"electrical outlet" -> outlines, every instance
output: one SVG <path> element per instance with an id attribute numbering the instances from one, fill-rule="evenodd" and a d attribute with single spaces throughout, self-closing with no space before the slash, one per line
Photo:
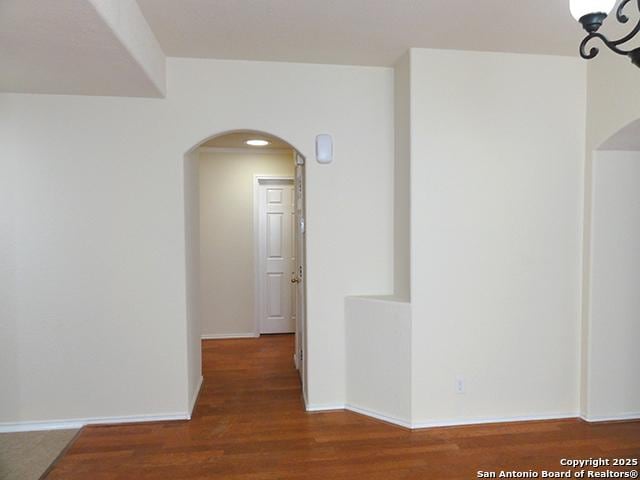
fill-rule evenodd
<path id="1" fill-rule="evenodd" d="M 455 380 L 455 390 L 457 394 L 464 394 L 465 392 L 465 385 L 464 378 L 461 376 L 457 376 Z"/>

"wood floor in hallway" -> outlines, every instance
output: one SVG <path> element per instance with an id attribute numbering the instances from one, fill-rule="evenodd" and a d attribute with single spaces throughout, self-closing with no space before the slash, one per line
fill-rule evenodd
<path id="1" fill-rule="evenodd" d="M 534 470 L 567 471 L 559 463 L 562 458 L 640 458 L 640 421 L 592 425 L 576 420 L 517 423 L 430 429 L 413 432 L 347 411 L 310 413 L 304 411 L 297 374 L 293 366 L 293 336 L 285 335 L 237 340 L 203 341 L 203 385 L 192 420 L 129 425 L 85 427 L 75 442 L 49 472 L 47 480 L 166 479 L 232 479 L 255 480 L 286 479 L 435 479 L 477 479 L 477 471 Z"/>

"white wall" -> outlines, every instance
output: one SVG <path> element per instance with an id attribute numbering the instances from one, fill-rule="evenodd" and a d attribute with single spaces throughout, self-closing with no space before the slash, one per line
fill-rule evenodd
<path id="1" fill-rule="evenodd" d="M 195 150 L 185 155 L 184 166 L 185 256 L 185 282 L 186 292 L 187 360 L 188 374 L 189 414 L 192 410 L 202 381 L 202 364 L 200 342 L 202 327 L 202 299 L 200 290 L 202 263 L 200 251 L 200 196 L 199 173 L 199 152 Z"/>
<path id="2" fill-rule="evenodd" d="M 398 301 L 391 298 L 359 297 L 348 297 L 345 302 L 347 357 L 347 407 L 356 411 L 371 415 L 409 427 L 411 423 L 411 308 L 409 303 Z"/>
<path id="3" fill-rule="evenodd" d="M 477 421 L 484 419 L 574 415 L 578 414 L 580 269 L 586 80 L 584 64 L 575 59 L 529 55 L 422 50 L 411 50 L 412 143 L 411 186 L 413 350 L 413 414 L 416 425 Z M 464 394 L 455 393 L 455 377 L 463 376 L 467 388 Z"/>
<path id="4" fill-rule="evenodd" d="M 167 110 L 162 101 L 109 98 L 21 95 L 3 95 L 1 116 L 11 135 L 3 141 L 3 151 L 8 151 L 16 197 L 14 205 L 1 204 L 0 209 L 14 216 L 14 313 L 2 321 L 14 326 L 13 335 L 5 341 L 14 347 L 14 362 L 0 364 L 1 373 L 15 388 L 3 389 L 0 422 L 43 421 L 151 414 L 165 416 L 184 415 L 187 409 L 184 231 L 182 220 L 182 152 L 169 157 L 172 148 L 159 139 L 169 136 Z"/>
<path id="5" fill-rule="evenodd" d="M 345 402 L 344 296 L 363 293 L 389 293 L 392 288 L 392 256 L 393 81 L 391 69 L 273 63 L 169 59 L 167 99 L 152 99 L 0 94 L 3 160 L 17 193 L 15 204 L 0 204 L 1 217 L 15 218 L 13 257 L 16 275 L 5 280 L 16 301 L 2 325 L 9 325 L 9 337 L 1 339 L 14 360 L 0 365 L 3 380 L 16 387 L 4 390 L 0 402 L 0 422 L 10 422 L 151 414 L 187 414 L 189 402 L 186 273 L 185 269 L 184 152 L 215 133 L 244 128 L 270 132 L 290 142 L 307 157 L 308 329 L 309 402 L 318 405 Z M 315 134 L 332 133 L 335 143 L 335 163 L 323 167 L 312 161 Z M 196 337 L 189 339 L 194 353 L 199 347 Z"/>
<path id="6" fill-rule="evenodd" d="M 593 172 L 591 238 L 591 281 L 589 331 L 588 397 L 585 412 L 586 417 L 591 420 L 632 417 L 640 418 L 640 349 L 640 297 L 638 290 L 640 279 L 640 152 L 627 152 L 595 151 Z"/>
<path id="7" fill-rule="evenodd" d="M 201 267 L 202 336 L 256 335 L 255 310 L 255 282 L 254 209 L 254 175 L 263 175 L 295 177 L 293 152 L 268 154 L 234 153 L 209 153 L 205 150 L 200 155 L 200 181 Z"/>

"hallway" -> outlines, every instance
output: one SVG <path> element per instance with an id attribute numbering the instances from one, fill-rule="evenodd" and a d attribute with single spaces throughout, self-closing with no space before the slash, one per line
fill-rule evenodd
<path id="1" fill-rule="evenodd" d="M 47 480 L 166 479 L 359 479 L 474 479 L 478 470 L 567 470 L 559 465 L 561 458 L 586 458 L 600 456 L 608 458 L 640 458 L 640 422 L 592 425 L 576 420 L 502 424 L 410 431 L 349 412 L 305 413 L 298 378 L 293 365 L 293 335 L 279 335 L 239 340 L 212 340 L 203 342 L 203 385 L 192 420 L 116 426 L 87 426 L 49 473 Z"/>

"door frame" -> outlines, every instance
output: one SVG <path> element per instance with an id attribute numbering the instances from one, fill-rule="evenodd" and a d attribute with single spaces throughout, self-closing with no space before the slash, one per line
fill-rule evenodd
<path id="1" fill-rule="evenodd" d="M 294 363 L 298 371 L 301 382 L 302 394 L 306 406 L 307 403 L 307 311 L 307 279 L 306 216 L 306 158 L 296 151 L 294 155 L 295 161 L 295 193 L 294 191 L 296 257 L 297 265 L 296 273 L 300 280 L 296 285 L 296 323 L 295 346 Z"/>
<path id="2" fill-rule="evenodd" d="M 262 286 L 262 279 L 264 275 L 264 267 L 260 257 L 260 186 L 272 182 L 288 182 L 295 186 L 295 176 L 279 175 L 268 175 L 256 174 L 253 181 L 254 185 L 253 198 L 253 218 L 254 268 L 254 337 L 260 337 L 260 321 L 262 312 L 261 308 L 264 300 L 264 292 Z M 294 224 L 291 228 L 295 228 Z"/>

